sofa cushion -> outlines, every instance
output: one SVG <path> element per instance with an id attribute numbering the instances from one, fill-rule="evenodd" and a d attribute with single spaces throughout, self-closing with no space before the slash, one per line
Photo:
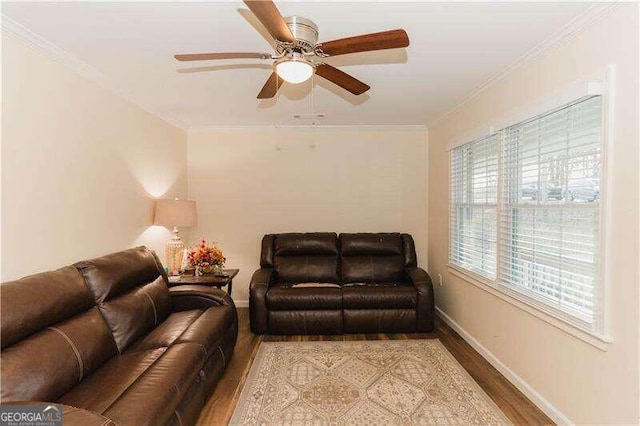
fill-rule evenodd
<path id="1" fill-rule="evenodd" d="M 119 425 L 158 425 L 167 423 L 178 407 L 181 401 L 205 364 L 206 358 L 204 349 L 201 345 L 190 343 L 180 343 L 170 347 L 127 389 L 125 393 L 108 408 L 103 414 L 112 419 Z"/>
<path id="2" fill-rule="evenodd" d="M 330 256 L 276 256 L 275 261 L 275 277 L 278 282 L 286 282 L 290 283 L 305 282 L 324 282 L 339 283 L 338 268 L 338 255 L 332 255 Z"/>
<path id="3" fill-rule="evenodd" d="M 162 347 L 167 347 L 173 344 L 185 331 L 188 327 L 202 315 L 203 310 L 193 310 L 189 311 L 183 311 L 170 314 L 165 321 L 160 324 L 149 333 L 141 337 L 127 349 L 126 353 L 141 351 L 145 351 Z"/>
<path id="4" fill-rule="evenodd" d="M 348 284 L 343 286 L 343 305 L 344 309 L 391 309 L 414 308 L 417 306 L 417 293 L 414 285 L 403 283 L 386 283 L 378 285 L 371 285 L 365 284 L 361 285 L 355 284 Z"/>
<path id="5" fill-rule="evenodd" d="M 342 283 L 373 283 L 400 282 L 405 280 L 404 268 L 405 258 L 403 251 L 404 244 L 400 234 L 396 233 L 360 233 L 356 234 L 340 234 Z"/>
<path id="6" fill-rule="evenodd" d="M 0 356 L 2 364 L 2 400 L 33 400 L 52 401 L 80 382 L 117 353 L 115 344 L 108 328 L 96 307 L 83 313 L 56 324 L 17 343 L 3 350 Z"/>
<path id="7" fill-rule="evenodd" d="M 1 304 L 0 315 L 1 347 L 4 348 L 38 331 L 88 309 L 94 305 L 93 297 L 82 277 L 75 268 L 69 266 L 55 271 L 40 273 L 10 282 L 3 283 L 0 287 L 0 300 Z"/>
<path id="8" fill-rule="evenodd" d="M 0 394 L 3 401 L 16 400 L 36 400 L 53 401 L 71 388 L 117 353 L 116 346 L 110 331 L 94 304 L 93 298 L 80 274 L 71 266 L 54 271 L 33 275 L 16 281 L 4 283 L 0 288 L 2 304 L 1 311 L 2 343 L 3 349 L 0 355 L 2 385 Z"/>
<path id="9" fill-rule="evenodd" d="M 203 346 L 206 350 L 207 356 L 211 356 L 214 351 L 221 345 L 224 337 L 234 325 L 236 313 L 234 307 L 226 305 L 209 308 L 205 311 L 181 334 L 175 343 L 195 343 Z"/>
<path id="10" fill-rule="evenodd" d="M 90 260 L 81 262 L 75 265 L 84 277 L 88 286 L 92 292 L 101 312 L 113 334 L 119 351 L 122 352 L 137 339 L 164 320 L 172 309 L 166 280 L 153 252 L 144 247 L 139 247 Z"/>
<path id="11" fill-rule="evenodd" d="M 304 234 L 292 233 L 290 234 L 278 234 L 273 236 L 274 254 L 274 276 L 276 281 L 289 283 L 302 282 L 324 282 L 339 283 L 338 254 L 338 242 L 336 233 L 312 233 Z"/>
<path id="12" fill-rule="evenodd" d="M 118 356 L 106 364 L 94 374 L 61 398 L 58 402 L 93 411 L 111 418 L 119 425 L 164 424 L 171 416 L 205 363 L 204 349 L 200 345 L 188 343 L 147 351 L 133 352 Z"/>
<path id="13" fill-rule="evenodd" d="M 266 301 L 268 309 L 273 310 L 307 310 L 342 309 L 342 290 L 338 287 L 334 288 L 328 287 L 307 287 L 297 288 L 284 284 L 276 284 L 269 289 L 266 294 Z"/>
<path id="14" fill-rule="evenodd" d="M 310 255 L 338 255 L 338 243 L 337 234 L 333 233 L 288 233 L 286 234 L 277 234 L 274 238 L 274 252 L 275 256 Z"/>
<path id="15" fill-rule="evenodd" d="M 115 357 L 92 375 L 60 398 L 57 402 L 74 406 L 102 414 L 127 391 L 127 390 L 154 362 L 160 358 L 168 348 L 164 347 L 151 350 L 125 354 Z"/>
<path id="16" fill-rule="evenodd" d="M 150 295 L 155 286 L 166 286 L 160 277 L 153 282 L 134 289 L 99 305 L 101 311 L 112 332 L 120 352 L 124 352 L 126 348 L 142 335 L 161 323 L 167 315 L 158 316 L 158 312 L 170 303 L 162 298 L 155 302 Z"/>
<path id="17" fill-rule="evenodd" d="M 340 238 L 341 256 L 374 256 L 403 255 L 403 243 L 400 233 L 341 233 Z"/>
<path id="18" fill-rule="evenodd" d="M 50 329 L 31 335 L 31 336 L 3 350 L 0 355 L 2 370 L 2 376 L 1 397 L 2 401 L 28 400 L 53 401 L 78 383 L 81 379 L 81 367 L 73 348 L 62 334 Z"/>
<path id="19" fill-rule="evenodd" d="M 181 343 L 195 343 L 201 345 L 206 351 L 209 356 L 220 344 L 226 332 L 231 328 L 235 318 L 234 307 L 224 305 L 209 308 L 205 310 L 195 310 L 172 313 L 165 321 L 148 334 L 142 337 L 128 348 L 126 353 L 145 351 L 156 348 L 169 346 Z"/>
<path id="20" fill-rule="evenodd" d="M 343 283 L 377 283 L 400 282 L 404 281 L 405 275 L 403 265 L 403 257 L 399 255 L 394 256 L 347 256 L 342 258 L 342 277 Z"/>
<path id="21" fill-rule="evenodd" d="M 95 297 L 96 303 L 101 303 L 141 285 L 155 281 L 162 273 L 153 253 L 144 246 L 135 248 L 76 263 L 74 266 L 81 272 Z"/>

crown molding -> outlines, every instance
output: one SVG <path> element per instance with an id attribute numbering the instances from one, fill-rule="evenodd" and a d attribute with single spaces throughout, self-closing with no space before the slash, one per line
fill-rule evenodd
<path id="1" fill-rule="evenodd" d="M 68 52 L 37 34 L 2 13 L 0 16 L 0 31 L 4 34 L 11 36 L 32 48 L 44 54 L 48 57 L 104 88 L 119 97 L 175 127 L 186 131 L 190 128 L 185 122 L 170 114 L 160 112 L 148 106 L 136 99 L 130 94 L 120 88 L 105 75 L 88 64 L 84 62 Z"/>
<path id="2" fill-rule="evenodd" d="M 603 18 L 611 12 L 618 3 L 594 3 L 582 13 L 566 24 L 557 31 L 542 41 L 499 72 L 484 82 L 452 108 L 432 121 L 427 124 L 430 127 L 434 126 L 465 105 L 480 96 L 484 91 L 513 73 L 569 39 L 573 38 L 590 26 Z"/>
<path id="3" fill-rule="evenodd" d="M 359 125 L 355 124 L 353 125 L 253 125 L 223 126 L 211 125 L 191 126 L 187 132 L 191 133 L 219 132 L 250 131 L 262 130 L 266 131 L 289 130 L 305 130 L 309 131 L 320 130 L 361 131 L 416 131 L 418 130 L 427 131 L 427 126 L 422 124 L 418 125 L 371 125 L 367 124 Z"/>

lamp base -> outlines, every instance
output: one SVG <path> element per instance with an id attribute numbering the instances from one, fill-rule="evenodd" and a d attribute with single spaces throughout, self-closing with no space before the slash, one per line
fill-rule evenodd
<path id="1" fill-rule="evenodd" d="M 172 232 L 173 234 L 172 238 L 168 241 L 165 247 L 166 262 L 168 270 L 168 275 L 172 276 L 179 275 L 182 264 L 185 246 L 178 234 L 178 228 L 174 227 Z"/>

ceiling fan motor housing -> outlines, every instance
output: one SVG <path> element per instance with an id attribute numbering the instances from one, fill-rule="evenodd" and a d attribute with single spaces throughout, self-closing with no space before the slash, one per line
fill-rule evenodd
<path id="1" fill-rule="evenodd" d="M 297 16 L 290 16 L 285 18 L 286 24 L 295 39 L 295 44 L 303 50 L 303 51 L 308 53 L 313 51 L 318 39 L 319 34 L 317 25 L 312 20 Z"/>

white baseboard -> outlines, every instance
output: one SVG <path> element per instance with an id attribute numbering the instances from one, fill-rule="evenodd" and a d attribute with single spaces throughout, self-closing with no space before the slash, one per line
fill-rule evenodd
<path id="1" fill-rule="evenodd" d="M 574 423 L 547 400 L 529 384 L 505 365 L 492 353 L 443 311 L 438 307 L 436 307 L 437 314 L 442 320 L 454 330 L 470 345 L 507 379 L 523 393 L 526 397 L 549 417 L 558 425 L 571 425 Z"/>
<path id="2" fill-rule="evenodd" d="M 249 306 L 249 301 L 247 300 L 234 300 L 235 306 L 238 308 L 248 308 Z"/>

